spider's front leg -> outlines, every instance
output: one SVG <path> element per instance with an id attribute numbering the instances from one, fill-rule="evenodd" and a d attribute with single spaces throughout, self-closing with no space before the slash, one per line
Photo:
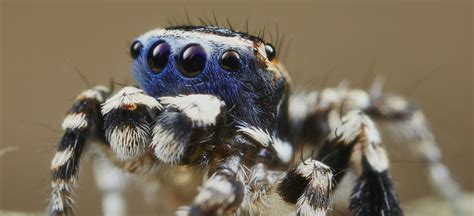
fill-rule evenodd
<path id="1" fill-rule="evenodd" d="M 173 97 L 162 97 L 158 100 L 165 106 L 165 110 L 161 114 L 156 117 L 152 132 L 152 136 L 151 146 L 156 157 L 167 164 L 203 164 L 207 163 L 208 157 L 207 155 L 202 156 L 195 154 L 200 152 L 204 154 L 208 153 L 206 150 L 208 142 L 213 140 L 212 137 L 216 135 L 216 132 L 223 122 L 223 116 L 225 103 L 216 97 L 211 95 L 195 94 L 184 95 Z"/>
<path id="2" fill-rule="evenodd" d="M 362 111 L 354 110 L 347 113 L 342 119 L 342 124 L 331 132 L 328 139 L 319 152 L 317 158 L 332 168 L 337 173 L 334 180 L 338 183 L 348 170 L 353 170 L 357 175 L 357 179 L 353 186 L 350 198 L 350 208 L 352 215 L 362 216 L 363 215 L 384 215 L 397 216 L 403 214 L 394 188 L 392 179 L 389 170 L 389 160 L 386 152 L 381 143 L 379 133 L 374 124 Z"/>
<path id="3" fill-rule="evenodd" d="M 51 164 L 52 176 L 52 180 L 51 185 L 52 189 L 48 212 L 51 215 L 73 215 L 73 193 L 79 168 L 79 164 L 80 158 L 86 143 L 89 138 L 100 136 L 97 132 L 101 130 L 102 126 L 102 117 L 100 113 L 100 106 L 109 95 L 109 90 L 101 86 L 96 87 L 85 91 L 78 95 L 74 104 L 68 113 L 61 126 L 64 131 L 65 131 L 59 143 L 57 152 L 54 157 Z"/>
<path id="4" fill-rule="evenodd" d="M 122 161 L 128 161 L 139 158 L 145 154 L 151 139 L 150 127 L 158 111 L 162 109 L 162 105 L 154 98 L 145 94 L 141 89 L 129 86 L 125 87 L 112 97 L 105 102 L 102 107 L 102 113 L 104 117 L 105 138 L 113 153 Z"/>
<path id="5" fill-rule="evenodd" d="M 83 150 L 87 146 L 89 139 L 108 143 L 98 145 L 105 152 L 105 156 L 116 165 L 124 165 L 121 167 L 128 167 L 139 162 L 141 166 L 135 166 L 129 170 L 143 169 L 143 167 L 152 167 L 155 161 L 151 160 L 144 160 L 150 157 L 141 157 L 144 153 L 150 137 L 148 127 L 154 112 L 162 107 L 157 100 L 144 94 L 142 90 L 132 87 L 125 87 L 114 96 L 105 101 L 110 92 L 104 87 L 99 86 L 92 89 L 85 91 L 78 96 L 75 103 L 64 120 L 62 126 L 65 132 L 58 146 L 58 150 L 53 159 L 51 168 L 52 172 L 52 193 L 48 211 L 50 215 L 73 215 L 73 200 L 72 195 L 79 168 L 79 163 Z M 147 166 L 142 166 L 146 162 Z"/>
<path id="6" fill-rule="evenodd" d="M 224 123 L 224 113 L 225 103 L 216 97 L 211 95 L 195 94 L 170 97 L 162 97 L 158 99 L 164 107 L 164 110 L 154 118 L 155 124 L 151 126 L 152 136 L 150 146 L 155 157 L 166 164 L 193 165 L 204 165 L 209 163 L 210 155 L 214 151 L 215 141 L 214 137 L 218 135 Z M 203 209 L 193 208 L 190 213 L 195 214 L 198 212 L 215 213 L 220 212 L 215 203 L 204 203 L 213 193 L 204 193 L 208 187 L 218 186 L 218 190 L 227 187 L 232 187 L 236 184 L 234 175 L 239 170 L 240 160 L 240 156 L 225 154 L 230 157 L 222 157 L 217 159 L 213 156 L 211 171 L 209 173 L 209 178 L 202 191 L 200 196 L 196 198 L 196 206 L 200 205 Z M 232 199 L 222 195 L 220 201 L 227 202 Z M 204 208 L 204 206 L 212 206 L 212 209 Z"/>

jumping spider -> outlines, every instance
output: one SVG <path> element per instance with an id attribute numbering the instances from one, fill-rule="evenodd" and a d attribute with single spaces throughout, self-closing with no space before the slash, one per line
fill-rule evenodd
<path id="1" fill-rule="evenodd" d="M 389 160 L 376 127 L 371 118 L 393 123 L 419 155 L 427 161 L 434 179 L 446 185 L 450 180 L 448 173 L 436 176 L 435 170 L 444 167 L 440 162 L 440 153 L 422 112 L 402 97 L 382 94 L 378 81 L 369 92 L 349 88 L 343 85 L 318 92 L 310 92 L 290 95 L 290 77 L 278 59 L 276 48 L 262 38 L 234 30 L 213 26 L 196 26 L 188 25 L 153 30 L 140 36 L 132 43 L 130 51 L 133 59 L 132 73 L 140 87 L 126 86 L 114 95 L 105 87 L 98 86 L 80 93 L 61 126 L 65 131 L 52 162 L 52 190 L 49 208 L 49 215 L 73 215 L 73 192 L 83 151 L 86 147 L 94 146 L 113 164 L 128 172 L 140 175 L 155 175 L 170 165 L 192 167 L 205 170 L 205 179 L 198 194 L 190 205 L 178 209 L 177 215 L 218 215 L 235 213 L 257 215 L 326 215 L 331 208 L 333 191 L 346 189 L 338 187 L 344 176 L 353 175 L 351 194 L 347 199 L 351 215 L 403 215 L 389 171 Z M 300 161 L 294 156 L 298 145 L 320 150 Z M 290 165 L 291 161 L 299 161 L 297 165 Z"/>

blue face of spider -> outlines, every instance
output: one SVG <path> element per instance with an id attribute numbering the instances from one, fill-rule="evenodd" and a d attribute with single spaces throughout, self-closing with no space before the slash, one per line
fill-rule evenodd
<path id="1" fill-rule="evenodd" d="M 262 39 L 248 34 L 222 28 L 203 26 L 180 26 L 153 30 L 138 37 L 131 45 L 131 55 L 134 60 L 132 68 L 133 74 L 142 89 L 148 94 L 157 98 L 163 96 L 174 96 L 182 94 L 210 94 L 218 97 L 225 102 L 228 109 L 232 108 L 233 115 L 240 120 L 267 128 L 272 128 L 276 123 L 276 119 L 286 96 L 288 78 L 285 71 L 276 58 L 276 52 L 273 46 Z"/>

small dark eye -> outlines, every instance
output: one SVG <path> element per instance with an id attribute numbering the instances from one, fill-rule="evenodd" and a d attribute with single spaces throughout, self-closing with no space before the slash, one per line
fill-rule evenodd
<path id="1" fill-rule="evenodd" d="M 273 60 L 276 55 L 276 51 L 274 47 L 270 44 L 265 44 L 265 50 L 267 57 L 268 60 L 271 61 Z"/>
<path id="2" fill-rule="evenodd" d="M 130 47 L 130 54 L 133 59 L 136 59 L 140 54 L 143 47 L 142 43 L 139 41 L 135 41 L 135 43 L 134 41 Z"/>
<path id="3" fill-rule="evenodd" d="M 178 62 L 178 66 L 183 75 L 187 76 L 188 77 L 193 77 L 199 74 L 204 69 L 206 62 L 206 57 L 207 59 L 206 53 L 203 47 L 197 44 L 191 44 L 186 47 L 183 51 L 179 58 Z"/>
<path id="4" fill-rule="evenodd" d="M 231 50 L 224 52 L 221 57 L 220 62 L 221 66 L 226 70 L 231 71 L 235 71 L 239 70 L 241 66 L 240 57 L 239 53 L 235 51 Z"/>
<path id="5" fill-rule="evenodd" d="M 168 61 L 170 53 L 170 47 L 168 43 L 161 41 L 160 41 L 151 46 L 148 52 L 147 60 L 148 62 L 149 67 L 151 68 L 153 72 L 157 73 L 161 72 L 166 65 Z"/>

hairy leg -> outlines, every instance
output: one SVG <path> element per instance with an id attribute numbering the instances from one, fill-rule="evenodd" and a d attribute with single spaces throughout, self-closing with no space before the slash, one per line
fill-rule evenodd
<path id="1" fill-rule="evenodd" d="M 237 155 L 232 155 L 230 156 L 216 160 L 211 167 L 209 171 L 208 176 L 198 194 L 190 206 L 182 207 L 177 211 L 177 215 L 183 216 L 188 215 L 194 216 L 215 215 L 221 215 L 225 213 L 230 213 L 236 211 L 240 206 L 244 197 L 244 182 L 243 171 L 241 167 L 241 157 Z"/>
<path id="2" fill-rule="evenodd" d="M 382 96 L 374 100 L 367 113 L 376 118 L 381 119 L 388 127 L 390 132 L 397 141 L 408 145 L 415 156 L 422 159 L 428 168 L 429 174 L 429 178 L 436 190 L 448 200 L 449 200 L 454 208 L 455 213 L 459 214 L 461 209 L 459 200 L 462 193 L 458 183 L 454 180 L 445 164 L 441 161 L 441 153 L 439 146 L 426 118 L 422 111 L 418 109 L 415 105 L 403 97 L 397 96 Z"/>
<path id="3" fill-rule="evenodd" d="M 49 207 L 49 215 L 73 215 L 73 201 L 72 196 L 79 167 L 79 159 L 88 140 L 99 141 L 97 145 L 101 151 L 113 164 L 133 173 L 144 173 L 152 171 L 157 162 L 147 149 L 150 137 L 148 126 L 155 113 L 160 110 L 161 106 L 157 100 L 144 94 L 142 90 L 132 87 L 125 87 L 114 96 L 106 100 L 109 95 L 107 88 L 99 86 L 82 92 L 77 98 L 75 103 L 68 113 L 62 125 L 65 132 L 58 146 L 58 151 L 53 159 L 51 168 L 53 172 L 52 183 L 52 196 Z"/>
<path id="4" fill-rule="evenodd" d="M 224 102 L 211 95 L 182 95 L 174 97 L 163 97 L 159 99 L 161 103 L 164 107 L 164 111 L 157 116 L 153 129 L 152 140 L 151 144 L 154 154 L 158 159 L 167 164 L 181 164 L 202 165 L 211 164 L 205 182 L 191 205 L 187 207 L 180 208 L 177 213 L 179 215 L 217 215 L 234 210 L 239 206 L 243 195 L 243 179 L 237 175 L 242 173 L 240 166 L 241 158 L 237 154 L 233 154 L 231 149 L 223 150 L 215 150 L 217 144 L 213 138 L 219 135 L 220 129 L 224 123 L 224 111 L 225 106 Z M 217 156 L 213 152 L 220 152 L 224 154 Z"/>
<path id="5" fill-rule="evenodd" d="M 140 88 L 130 87 L 125 87 L 106 101 L 102 107 L 102 113 L 104 116 L 105 139 L 114 153 L 121 161 L 131 160 L 139 158 L 145 154 L 151 139 L 150 129 L 153 119 L 162 108 L 161 104 L 154 98 L 145 94 Z"/>
<path id="6" fill-rule="evenodd" d="M 223 125 L 224 102 L 211 95 L 184 95 L 186 96 L 168 97 L 164 97 L 160 98 L 160 102 L 164 105 L 165 109 L 156 118 L 153 128 L 151 146 L 156 157 L 166 164 L 191 164 L 189 163 L 203 164 L 207 163 L 208 157 L 206 156 L 200 158 L 204 161 L 193 161 L 192 154 L 200 147 L 203 152 L 207 153 L 206 148 L 213 145 L 209 142 L 216 135 L 216 131 Z"/>
<path id="7" fill-rule="evenodd" d="M 389 170 L 389 160 L 386 152 L 381 143 L 380 135 L 373 122 L 361 111 L 354 110 L 347 113 L 342 119 L 342 124 L 331 132 L 327 141 L 323 146 L 316 158 L 326 164 L 333 169 L 336 174 L 335 180 L 338 184 L 346 172 L 350 169 L 356 173 L 357 178 L 353 186 L 350 198 L 350 210 L 352 215 L 402 215 L 402 213 Z"/>
<path id="8" fill-rule="evenodd" d="M 278 172 L 268 171 L 265 164 L 259 162 L 251 168 L 249 179 L 247 185 L 247 195 L 246 206 L 252 215 L 289 215 L 294 214 L 303 216 L 308 215 L 325 216 L 330 209 L 330 199 L 332 188 L 332 173 L 329 167 L 315 160 L 309 159 L 292 168 L 285 172 Z"/>
<path id="9" fill-rule="evenodd" d="M 102 117 L 100 113 L 100 104 L 103 103 L 108 95 L 108 90 L 104 87 L 98 86 L 94 88 L 84 91 L 77 97 L 75 102 L 62 123 L 62 127 L 65 132 L 59 143 L 57 152 L 54 157 L 51 164 L 52 176 L 52 180 L 51 184 L 52 190 L 48 211 L 49 215 L 73 215 L 73 191 L 76 181 L 79 168 L 79 164 L 82 153 L 88 139 L 98 136 L 100 136 L 97 132 L 101 130 L 102 126 Z"/>

